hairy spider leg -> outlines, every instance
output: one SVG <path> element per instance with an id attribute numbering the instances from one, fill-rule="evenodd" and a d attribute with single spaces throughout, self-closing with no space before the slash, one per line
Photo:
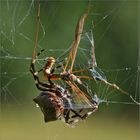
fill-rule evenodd
<path id="1" fill-rule="evenodd" d="M 30 66 L 30 71 L 32 74 L 34 78 L 36 86 L 39 90 L 44 91 L 50 91 L 50 88 L 53 86 L 48 84 L 47 84 L 40 81 L 38 75 L 38 71 L 35 70 L 35 67 L 33 61 Z"/>

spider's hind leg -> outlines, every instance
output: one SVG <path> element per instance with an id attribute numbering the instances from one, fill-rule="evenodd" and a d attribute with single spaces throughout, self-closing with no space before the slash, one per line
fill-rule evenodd
<path id="1" fill-rule="evenodd" d="M 64 117 L 65 119 L 65 123 L 71 126 L 72 127 L 74 127 L 74 124 L 81 120 L 82 120 L 82 116 L 76 111 L 72 109 L 68 109 Z M 71 112 L 75 114 L 73 115 L 71 115 Z"/>
<path id="2" fill-rule="evenodd" d="M 98 110 L 98 106 L 95 106 L 94 109 L 93 107 L 91 111 L 89 111 L 82 116 L 82 119 L 85 119 L 93 113 L 96 112 L 97 108 Z"/>

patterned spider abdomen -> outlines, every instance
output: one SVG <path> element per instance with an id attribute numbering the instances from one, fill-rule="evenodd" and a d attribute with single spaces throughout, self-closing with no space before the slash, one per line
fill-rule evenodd
<path id="1" fill-rule="evenodd" d="M 32 100 L 38 105 L 39 105 L 40 108 L 44 115 L 44 121 L 47 122 L 53 121 L 57 120 L 61 118 L 64 110 L 64 106 L 63 101 L 60 97 L 56 96 L 54 93 L 47 91 L 46 92 L 42 92 L 35 98 Z"/>

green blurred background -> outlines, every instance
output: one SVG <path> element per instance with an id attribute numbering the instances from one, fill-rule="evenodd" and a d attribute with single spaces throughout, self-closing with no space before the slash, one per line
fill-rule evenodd
<path id="1" fill-rule="evenodd" d="M 77 124 L 76 128 L 70 128 L 60 121 L 58 121 L 46 124 L 43 121 L 43 117 L 39 109 L 35 107 L 35 105 L 32 100 L 39 92 L 36 88 L 32 77 L 28 70 L 33 47 L 36 28 L 37 3 L 36 1 L 12 0 L 0 0 L 1 5 L 0 14 L 0 27 L 1 31 L 0 50 L 0 119 L 0 140 L 17 140 L 21 139 L 32 140 L 30 139 L 36 140 L 40 139 L 45 140 L 58 140 L 62 139 L 69 140 L 89 140 L 93 139 L 98 140 L 139 140 L 139 107 L 136 105 L 128 98 L 119 94 L 113 98 L 108 97 L 112 101 L 116 100 L 117 103 L 111 104 L 101 104 L 97 112 L 84 121 Z M 138 15 L 138 1 L 127 1 L 123 0 L 117 1 L 97 1 L 91 1 L 92 8 L 88 19 L 86 23 L 87 31 L 91 26 L 93 21 L 95 27 L 93 30 L 96 48 L 96 57 L 99 67 L 104 70 L 109 80 L 116 83 L 121 86 L 134 96 L 139 94 L 139 85 L 138 76 L 139 78 L 138 61 L 139 52 L 138 43 Z M 77 21 L 87 7 L 89 1 L 45 1 L 41 0 L 41 9 L 40 18 L 41 22 L 39 34 L 38 49 L 47 48 L 48 52 L 47 53 L 48 56 L 59 56 L 62 52 L 54 49 L 65 49 L 69 47 L 74 37 L 75 28 Z M 125 104 L 126 100 L 129 104 Z M 120 100 L 123 103 L 118 103 Z M 131 69 L 126 70 L 127 67 Z"/>

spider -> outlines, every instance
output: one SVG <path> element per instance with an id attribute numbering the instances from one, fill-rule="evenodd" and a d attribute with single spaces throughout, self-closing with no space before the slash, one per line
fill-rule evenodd
<path id="1" fill-rule="evenodd" d="M 39 106 L 43 113 L 45 122 L 48 122 L 58 120 L 64 120 L 65 123 L 70 125 L 75 123 L 81 120 L 85 119 L 90 115 L 97 110 L 99 104 L 99 100 L 95 94 L 92 98 L 86 96 L 78 87 L 74 82 L 79 82 L 77 83 L 81 84 L 81 80 L 69 71 L 67 73 L 65 69 L 63 73 L 58 74 L 54 73 L 56 69 L 60 67 L 60 66 L 53 68 L 54 62 L 55 64 L 55 60 L 53 57 L 49 57 L 46 61 L 47 61 L 45 65 L 41 70 L 37 71 L 36 70 L 35 65 L 36 59 L 43 51 L 42 49 L 36 56 L 35 50 L 37 42 L 39 25 L 39 22 L 37 22 L 37 31 L 35 40 L 35 44 L 33 52 L 33 55 L 30 66 L 30 71 L 32 75 L 34 78 L 36 86 L 41 92 L 37 97 L 33 99 L 35 103 Z M 55 80 L 60 79 L 64 80 L 77 95 L 80 95 L 88 104 L 88 106 L 78 106 L 78 108 L 74 102 L 73 98 L 69 92 L 69 90 L 62 87 L 56 84 L 51 81 L 53 79 Z M 83 28 L 83 23 L 86 17 L 87 17 L 87 13 L 81 17 L 77 26 L 79 31 L 77 32 L 80 32 L 76 35 L 78 39 L 80 34 L 81 37 L 81 32 Z M 47 78 L 48 82 L 49 83 L 44 83 L 40 81 L 40 79 L 38 75 L 42 70 Z M 40 9 L 40 4 L 38 4 L 38 19 L 39 21 Z M 76 44 L 78 43 L 79 45 L 79 40 Z M 75 43 L 76 42 L 72 43 L 75 44 Z"/>
<path id="2" fill-rule="evenodd" d="M 72 101 L 72 97 L 68 90 L 63 88 L 60 86 L 56 84 L 48 84 L 41 82 L 39 78 L 36 74 L 35 66 L 31 63 L 30 67 L 30 71 L 32 74 L 34 78 L 36 86 L 41 92 L 37 97 L 32 100 L 40 107 L 40 108 L 44 115 L 44 121 L 47 122 L 59 120 L 62 120 L 67 124 L 71 126 L 80 120 L 84 120 L 85 119 L 94 112 L 98 109 L 99 101 L 99 100 L 95 94 L 91 100 L 92 107 L 90 107 L 88 111 L 86 113 L 82 114 L 81 114 L 84 109 L 85 108 L 80 108 L 75 109 L 75 107 L 73 107 Z"/>

